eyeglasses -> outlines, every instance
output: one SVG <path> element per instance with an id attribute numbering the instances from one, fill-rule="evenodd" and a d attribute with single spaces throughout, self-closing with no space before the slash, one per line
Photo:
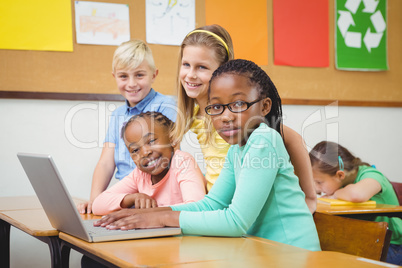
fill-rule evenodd
<path id="1" fill-rule="evenodd" d="M 206 106 L 205 111 L 208 115 L 214 116 L 215 115 L 219 115 L 223 113 L 225 109 L 227 106 L 229 110 L 234 113 L 238 113 L 243 112 L 247 110 L 254 104 L 262 100 L 262 98 L 261 98 L 252 102 L 238 101 L 226 104 L 214 104 Z"/>

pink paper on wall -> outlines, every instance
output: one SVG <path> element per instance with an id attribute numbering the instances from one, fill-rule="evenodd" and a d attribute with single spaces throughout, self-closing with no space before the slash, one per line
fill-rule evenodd
<path id="1" fill-rule="evenodd" d="M 273 0 L 274 40 L 274 65 L 285 65 L 305 67 L 329 67 L 329 15 L 328 0 Z"/>
<path id="2" fill-rule="evenodd" d="M 235 57 L 253 61 L 259 65 L 268 65 L 268 35 L 267 12 L 267 0 L 261 0 L 246 1 L 242 0 L 233 0 L 229 1 L 225 0 L 206 0 L 206 24 L 218 24 L 225 28 L 229 33 L 231 35 L 234 47 Z"/>

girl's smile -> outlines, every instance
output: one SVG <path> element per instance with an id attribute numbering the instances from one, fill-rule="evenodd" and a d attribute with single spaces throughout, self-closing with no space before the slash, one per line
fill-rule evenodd
<path id="1" fill-rule="evenodd" d="M 158 165 L 161 159 L 161 157 L 156 157 L 158 158 L 148 159 L 144 159 L 142 167 L 143 166 L 144 168 L 151 169 Z"/>
<path id="2" fill-rule="evenodd" d="M 185 84 L 187 87 L 187 89 L 192 90 L 194 90 L 203 85 L 201 84 L 197 84 L 193 83 L 185 82 Z"/>
<path id="3" fill-rule="evenodd" d="M 144 166 L 148 167 L 152 167 L 156 166 L 156 165 L 160 160 L 162 158 L 158 158 L 156 159 L 151 160 Z"/>

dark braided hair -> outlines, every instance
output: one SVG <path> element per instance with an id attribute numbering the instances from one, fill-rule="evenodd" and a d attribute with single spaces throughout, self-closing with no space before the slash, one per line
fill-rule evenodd
<path id="1" fill-rule="evenodd" d="M 251 61 L 240 59 L 231 60 L 226 63 L 222 65 L 217 69 L 214 72 L 209 83 L 208 96 L 208 100 L 210 97 L 211 88 L 210 86 L 213 80 L 220 76 L 224 74 L 231 74 L 240 75 L 244 76 L 248 78 L 251 85 L 255 86 L 259 92 L 259 97 L 264 98 L 269 97 L 272 102 L 272 106 L 270 111 L 265 117 L 265 123 L 270 127 L 276 130 L 283 136 L 282 127 L 282 110 L 281 99 L 279 95 L 275 86 L 265 71 L 261 69 L 258 65 Z"/>
<path id="2" fill-rule="evenodd" d="M 154 121 L 151 122 L 156 122 L 160 125 L 166 127 L 168 130 L 168 134 L 170 133 L 174 126 L 174 122 L 172 121 L 164 115 L 162 113 L 153 111 L 147 111 L 149 112 L 144 112 L 133 116 L 124 124 L 121 130 L 121 138 L 124 139 L 124 135 L 125 131 L 129 125 L 137 119 L 140 118 L 148 118 Z"/>

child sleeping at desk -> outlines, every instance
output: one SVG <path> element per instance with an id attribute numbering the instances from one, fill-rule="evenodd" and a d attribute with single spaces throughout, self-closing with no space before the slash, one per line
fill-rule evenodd
<path id="1" fill-rule="evenodd" d="M 324 194 L 322 197 L 332 198 L 354 202 L 365 202 L 369 200 L 373 200 L 378 204 L 384 204 L 399 205 L 396 194 L 389 180 L 378 170 L 367 163 L 363 162 L 344 147 L 334 142 L 322 141 L 315 146 L 309 154 L 313 170 L 313 175 L 316 187 L 317 193 Z M 392 233 L 391 243 L 388 251 L 387 262 L 395 264 L 402 265 L 402 219 L 394 217 L 391 218 L 383 216 L 377 216 L 374 221 L 381 222 L 387 222 Z"/>

